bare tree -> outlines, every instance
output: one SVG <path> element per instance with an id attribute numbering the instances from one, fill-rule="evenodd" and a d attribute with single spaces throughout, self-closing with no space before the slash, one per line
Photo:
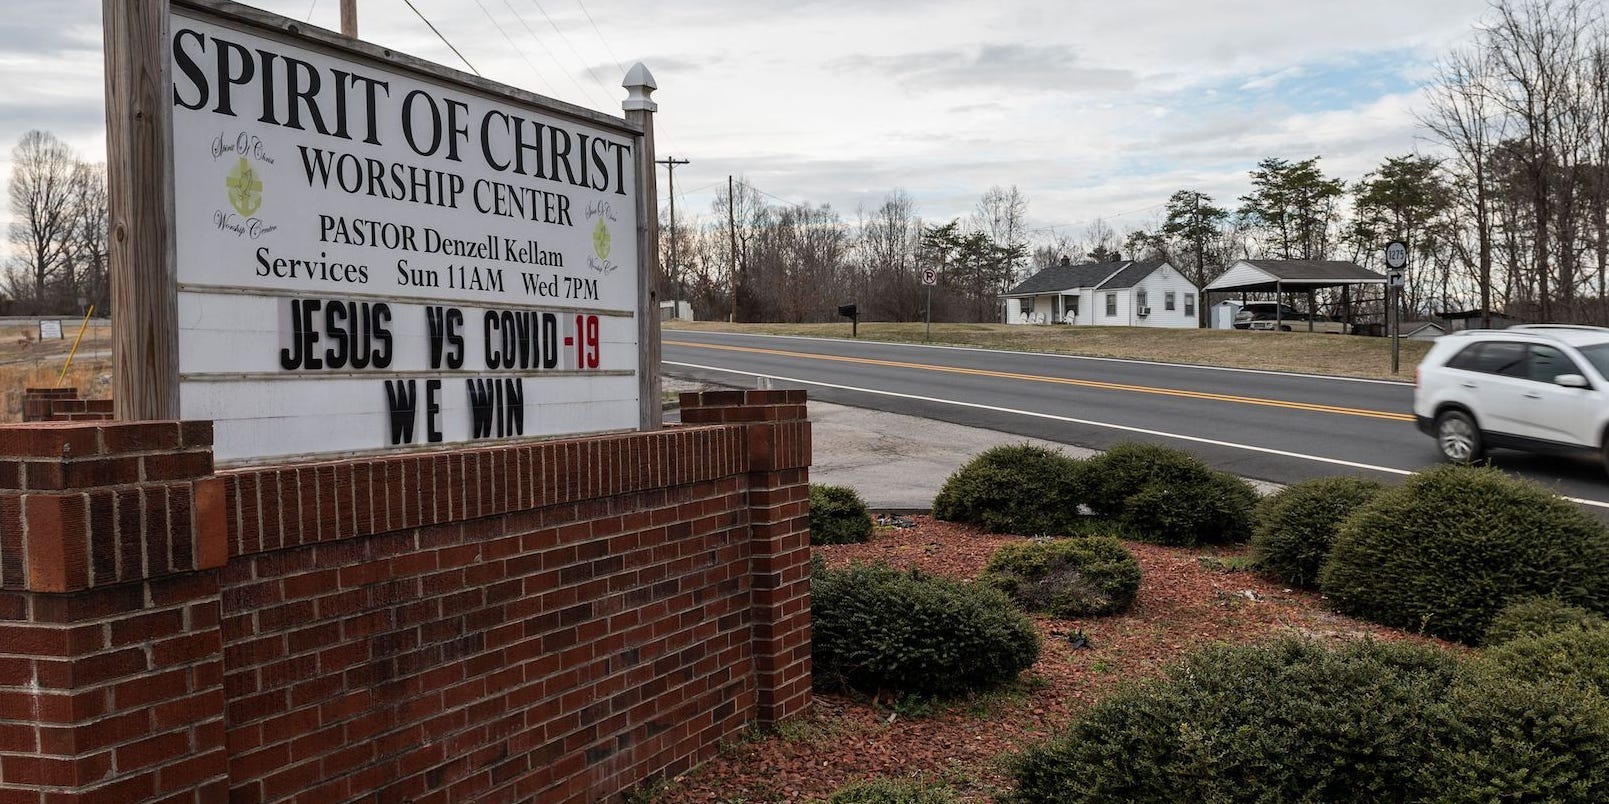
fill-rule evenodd
<path id="1" fill-rule="evenodd" d="M 1027 212 L 1027 199 L 1016 186 L 1005 188 L 994 186 L 980 198 L 973 216 L 973 230 L 987 234 L 991 241 L 1005 248 L 1026 252 L 1026 240 L 1025 223 Z M 1002 293 L 1025 276 L 1025 261 L 1018 257 L 1011 264 L 1009 273 L 1000 289 Z"/>
<path id="2" fill-rule="evenodd" d="M 1084 249 L 1088 259 L 1093 262 L 1106 262 L 1115 261 L 1120 256 L 1118 235 L 1112 227 L 1100 218 L 1096 218 L 1085 230 Z"/>
<path id="3" fill-rule="evenodd" d="M 49 303 L 47 290 L 50 283 L 70 268 L 72 245 L 75 159 L 67 146 L 50 133 L 31 129 L 22 136 L 12 153 L 13 167 L 9 182 L 10 209 L 13 217 L 9 232 L 14 254 L 8 282 L 14 298 L 28 300 L 36 312 Z"/>
<path id="4" fill-rule="evenodd" d="M 104 315 L 109 313 L 108 208 L 106 177 L 104 163 L 80 163 L 76 165 L 72 176 L 71 191 L 69 245 L 69 263 L 74 274 L 71 280 L 71 288 L 75 298 L 70 300 L 81 306 L 92 306 Z"/>
<path id="5" fill-rule="evenodd" d="M 1552 291 L 1550 256 L 1557 233 L 1554 227 L 1555 175 L 1568 134 L 1565 119 L 1571 72 L 1580 44 L 1583 10 L 1579 0 L 1534 0 L 1522 3 L 1499 0 L 1494 6 L 1496 18 L 1485 34 L 1497 77 L 1505 86 L 1492 97 L 1517 122 L 1519 139 L 1514 150 L 1527 180 L 1533 230 L 1532 261 L 1540 318 L 1549 319 Z"/>
<path id="6" fill-rule="evenodd" d="M 1052 230 L 1052 234 L 1045 238 L 1032 252 L 1030 270 L 1037 272 L 1061 263 L 1064 259 L 1073 265 L 1084 262 L 1085 254 L 1081 244 L 1072 236 L 1057 230 Z"/>
<path id="7" fill-rule="evenodd" d="M 1476 283 L 1478 287 L 1482 326 L 1489 327 L 1493 307 L 1492 248 L 1493 211 L 1490 196 L 1491 175 L 1489 160 L 1494 144 L 1503 138 L 1503 119 L 1497 112 L 1492 95 L 1494 65 L 1482 50 L 1472 48 L 1455 51 L 1438 63 L 1435 78 L 1428 87 L 1429 108 L 1419 119 L 1453 152 L 1453 164 L 1446 165 L 1454 175 L 1455 197 L 1467 211 L 1467 217 L 1475 230 L 1477 251 Z"/>
<path id="8" fill-rule="evenodd" d="M 922 316 L 924 296 L 919 273 L 918 256 L 921 234 L 921 222 L 916 213 L 915 203 L 907 193 L 897 189 L 888 195 L 869 220 L 864 220 L 860 228 L 859 251 L 865 277 L 867 312 L 874 317 L 897 321 L 917 320 Z"/>

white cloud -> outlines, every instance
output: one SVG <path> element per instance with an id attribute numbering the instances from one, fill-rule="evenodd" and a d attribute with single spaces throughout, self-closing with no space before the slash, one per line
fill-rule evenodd
<path id="1" fill-rule="evenodd" d="M 678 212 L 701 213 L 730 174 L 744 175 L 765 191 L 788 199 L 831 204 L 847 216 L 904 187 L 929 220 L 964 215 L 990 185 L 1017 185 L 1028 197 L 1035 226 L 1080 221 L 1161 205 L 1176 188 L 1198 186 L 1226 200 L 1246 192 L 1246 173 L 1260 157 L 1323 155 L 1326 171 L 1353 181 L 1385 157 L 1414 149 L 1413 94 L 1400 78 L 1422 79 L 1429 61 L 1463 38 L 1487 8 L 1486 0 L 1350 0 L 1340 3 L 1222 0 L 1209 4 L 1171 0 L 938 0 L 918 6 L 883 0 L 664 0 L 549 0 L 543 4 L 414 0 L 486 77 L 618 115 L 621 68 L 644 58 L 659 82 L 658 152 L 693 160 L 677 171 Z M 104 151 L 97 0 L 8 0 L 7 22 L 0 24 L 0 160 L 28 128 L 48 128 L 91 158 Z M 363 38 L 456 68 L 461 64 L 403 5 L 361 1 Z M 1390 64 L 1386 87 L 1351 86 L 1322 111 L 1312 106 L 1312 82 L 1362 73 L 1377 64 Z M 255 5 L 326 27 L 338 27 L 336 0 L 262 0 Z M 54 22 L 80 20 L 65 30 Z"/>

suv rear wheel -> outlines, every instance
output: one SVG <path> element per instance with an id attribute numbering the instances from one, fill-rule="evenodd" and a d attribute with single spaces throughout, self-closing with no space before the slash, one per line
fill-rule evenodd
<path id="1" fill-rule="evenodd" d="M 1435 425 L 1436 440 L 1443 456 L 1450 461 L 1457 463 L 1469 463 L 1477 460 L 1481 457 L 1483 449 L 1479 430 L 1472 418 L 1462 411 L 1452 410 L 1441 413 L 1437 418 Z"/>

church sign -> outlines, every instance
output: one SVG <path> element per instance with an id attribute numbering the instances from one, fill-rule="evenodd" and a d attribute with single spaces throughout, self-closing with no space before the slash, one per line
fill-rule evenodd
<path id="1" fill-rule="evenodd" d="M 342 45 L 332 34 L 304 35 L 296 23 L 230 4 L 175 0 L 168 22 L 180 416 L 213 421 L 219 463 L 371 453 L 475 442 L 635 429 L 639 420 L 639 128 L 627 122 L 368 48 Z"/>

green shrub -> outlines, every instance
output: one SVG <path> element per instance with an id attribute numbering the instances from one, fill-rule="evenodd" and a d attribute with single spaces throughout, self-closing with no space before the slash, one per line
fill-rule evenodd
<path id="1" fill-rule="evenodd" d="M 1176 486 L 1165 483 L 1153 483 L 1131 497 L 1119 522 L 1123 530 L 1141 539 L 1161 544 L 1192 546 L 1197 544 L 1243 542 L 1249 537 L 1254 509 L 1258 498 L 1254 489 L 1243 479 L 1224 472 L 1213 470 L 1192 484 Z"/>
<path id="2" fill-rule="evenodd" d="M 1307 481 L 1289 486 L 1261 500 L 1255 511 L 1255 526 L 1251 541 L 1251 553 L 1260 570 L 1282 583 L 1301 588 L 1317 588 L 1320 570 L 1339 527 L 1354 509 L 1371 500 L 1386 488 L 1377 481 L 1348 477 L 1334 477 Z"/>
<path id="3" fill-rule="evenodd" d="M 1597 612 L 1609 611 L 1609 530 L 1588 514 L 1530 482 L 1510 478 L 1497 470 L 1465 466 L 1438 466 L 1424 471 L 1356 510 L 1339 531 L 1320 576 L 1320 586 L 1341 611 L 1383 623 L 1469 643 L 1479 640 L 1498 612 L 1511 601 L 1528 596 L 1550 596 Z"/>
<path id="4" fill-rule="evenodd" d="M 1026 609 L 1064 618 L 1113 614 L 1127 609 L 1137 593 L 1141 578 L 1140 564 L 1115 537 L 1085 537 L 1081 538 L 1025 541 L 1004 546 L 991 557 L 980 581 L 1005 592 Z"/>
<path id="5" fill-rule="evenodd" d="M 1015 761 L 1015 802 L 1196 801 L 1602 801 L 1609 792 L 1609 708 L 1597 694 L 1565 684 L 1475 673 L 1448 654 L 1429 647 L 1362 641 L 1334 650 L 1296 639 L 1262 644 L 1206 649 L 1169 668 L 1164 678 L 1126 687 L 1094 704 L 1063 736 L 1026 752 Z"/>
<path id="6" fill-rule="evenodd" d="M 1609 624 L 1603 617 L 1583 608 L 1567 604 L 1555 598 L 1531 596 L 1512 602 L 1499 611 L 1484 633 L 1482 644 L 1489 646 L 1498 645 L 1522 636 L 1538 636 L 1569 629 Z"/>
<path id="7" fill-rule="evenodd" d="M 873 523 L 865 503 L 855 490 L 844 486 L 810 483 L 809 488 L 809 523 L 811 544 L 840 544 L 866 542 L 873 532 Z"/>
<path id="8" fill-rule="evenodd" d="M 1153 444 L 1124 443 L 1086 461 L 1084 468 L 1087 503 L 1096 514 L 1116 521 L 1126 534 L 1141 540 L 1170 545 L 1192 546 L 1201 543 L 1244 541 L 1250 534 L 1252 515 L 1257 499 L 1256 492 L 1243 479 L 1212 469 L 1187 452 Z"/>
<path id="9" fill-rule="evenodd" d="M 992 532 L 1025 535 L 1052 535 L 1068 533 L 1076 528 L 1083 494 L 1083 475 L 1081 462 L 1058 451 L 1027 444 L 994 447 L 979 454 L 948 478 L 933 502 L 933 515 L 940 520 L 979 524 Z"/>
<path id="10" fill-rule="evenodd" d="M 980 585 L 967 584 L 913 571 L 904 572 L 882 565 L 855 565 L 842 570 L 822 570 L 812 577 L 812 660 L 815 683 L 827 689 L 889 690 L 916 695 L 949 695 L 991 687 L 1010 680 L 1036 660 L 1040 645 L 1032 624 L 1003 593 Z"/>
<path id="11" fill-rule="evenodd" d="M 946 787 L 913 782 L 884 779 L 876 779 L 851 783 L 832 793 L 828 800 L 830 804 L 950 804 L 956 800 Z"/>
<path id="12" fill-rule="evenodd" d="M 1015 802 L 1204 801 L 1357 801 L 1402 799 L 1402 787 L 1425 758 L 1420 742 L 1423 708 L 1447 694 L 1457 677 L 1456 660 L 1436 649 L 1367 641 L 1332 650 L 1310 642 L 1291 639 L 1262 644 L 1204 649 L 1167 669 L 1165 678 L 1128 686 L 1096 702 L 1062 737 L 1028 751 L 1015 762 Z"/>
<path id="13" fill-rule="evenodd" d="M 1577 626 L 1539 635 L 1519 636 L 1484 650 L 1476 663 L 1497 678 L 1515 678 L 1555 682 L 1589 688 L 1609 698 L 1609 627 L 1600 624 L 1595 626 Z"/>
<path id="14" fill-rule="evenodd" d="M 1609 801 L 1609 705 L 1601 695 L 1565 684 L 1535 681 L 1519 677 L 1489 676 L 1453 687 L 1447 699 L 1427 708 L 1426 760 L 1405 786 L 1417 792 L 1410 800 L 1444 802 L 1532 801 L 1593 803 Z"/>

